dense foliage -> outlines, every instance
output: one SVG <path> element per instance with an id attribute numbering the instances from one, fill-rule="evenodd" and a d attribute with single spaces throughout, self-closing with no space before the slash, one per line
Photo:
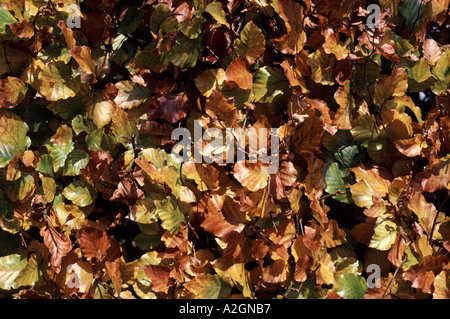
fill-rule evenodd
<path id="1" fill-rule="evenodd" d="M 0 296 L 14 298 L 450 298 L 450 211 L 448 202 L 450 187 L 450 19 L 449 0 L 342 1 L 332 0 L 178 0 L 156 1 L 86 0 L 79 2 L 81 19 L 78 27 L 71 0 L 1 0 L 0 15 Z M 224 132 L 228 128 L 276 128 L 280 139 L 279 171 L 270 175 L 263 172 L 263 162 L 211 163 L 177 162 L 172 154 L 172 130 L 182 126 L 192 131 L 195 123 Z M 201 140 L 194 146 L 207 156 L 228 151 Z M 377 28 L 369 28 L 370 3 L 380 6 Z"/>

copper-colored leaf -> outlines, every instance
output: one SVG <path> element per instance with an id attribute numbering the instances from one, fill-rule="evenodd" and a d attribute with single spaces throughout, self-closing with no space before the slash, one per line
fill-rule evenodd
<path id="1" fill-rule="evenodd" d="M 52 227 L 47 225 L 40 229 L 40 234 L 44 239 L 44 243 L 50 251 L 51 255 L 51 264 L 56 268 L 56 272 L 59 272 L 61 269 L 62 258 L 70 252 L 72 248 L 72 244 L 71 240 L 64 235 L 58 232 Z"/>
<path id="2" fill-rule="evenodd" d="M 225 81 L 231 81 L 237 84 L 240 88 L 244 90 L 250 90 L 253 86 L 253 77 L 249 70 L 249 62 L 244 58 L 239 58 L 230 63 L 225 73 Z"/>
<path id="3" fill-rule="evenodd" d="M 86 227 L 81 230 L 80 235 L 78 240 L 81 249 L 85 257 L 89 260 L 96 258 L 100 260 L 104 260 L 111 245 L 110 241 L 106 232 L 99 229 L 95 227 Z"/>

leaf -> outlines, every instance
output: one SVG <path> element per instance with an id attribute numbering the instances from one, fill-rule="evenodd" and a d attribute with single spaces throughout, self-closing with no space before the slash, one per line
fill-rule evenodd
<path id="1" fill-rule="evenodd" d="M 169 8 L 166 4 L 162 3 L 161 4 L 153 5 L 153 12 L 150 19 L 150 28 L 153 33 L 156 34 L 160 31 L 164 33 L 176 32 L 178 27 L 178 23 L 176 18 L 173 12 Z M 140 21 L 141 19 L 137 20 Z"/>
<path id="2" fill-rule="evenodd" d="M 408 208 L 414 212 L 417 216 L 420 224 L 428 234 L 430 234 L 436 214 L 438 213 L 435 207 L 432 203 L 427 202 L 424 196 L 421 192 L 414 192 L 412 197 L 408 204 Z"/>
<path id="3" fill-rule="evenodd" d="M 411 157 L 419 156 L 421 153 L 422 149 L 427 147 L 426 141 L 424 137 L 422 135 L 418 134 L 413 137 L 415 138 L 407 139 L 402 139 L 395 141 L 395 144 L 399 152 L 406 156 Z"/>
<path id="4" fill-rule="evenodd" d="M 159 95 L 153 98 L 153 102 L 148 112 L 149 117 L 148 118 L 149 120 L 154 119 L 161 118 L 166 120 L 171 123 L 176 123 L 187 115 L 188 110 L 187 99 L 185 95 L 171 94 L 162 94 L 164 95 Z"/>
<path id="5" fill-rule="evenodd" d="M 268 177 L 269 175 L 267 172 L 269 166 L 265 166 L 261 163 L 236 163 L 233 170 L 233 174 L 236 179 L 245 187 L 254 192 L 264 188 L 267 186 Z"/>
<path id="6" fill-rule="evenodd" d="M 214 91 L 223 83 L 225 76 L 225 71 L 220 68 L 218 69 L 208 69 L 204 71 L 194 79 L 195 85 L 202 95 L 209 97 L 213 91 Z"/>
<path id="7" fill-rule="evenodd" d="M 450 156 L 445 156 L 447 157 L 442 158 L 432 165 L 424 172 L 417 175 L 417 178 L 421 178 L 421 185 L 424 191 L 432 193 L 443 189 L 447 189 L 450 182 L 449 173 L 448 175 L 450 164 Z"/>
<path id="8" fill-rule="evenodd" d="M 51 258 L 50 263 L 55 267 L 57 274 L 61 270 L 62 258 L 70 252 L 72 248 L 72 244 L 71 240 L 64 235 L 58 232 L 52 227 L 46 226 L 42 227 L 40 231 L 40 235 L 44 238 L 44 244 L 49 250 L 51 254 Z"/>
<path id="9" fill-rule="evenodd" d="M 150 91 L 145 87 L 136 83 L 129 81 L 122 81 L 115 84 L 118 90 L 117 97 L 113 100 L 117 106 L 124 109 L 130 109 L 140 105 L 146 101 L 150 96 Z"/>
<path id="10" fill-rule="evenodd" d="M 288 82 L 284 75 L 284 73 L 278 69 L 273 69 L 270 67 L 264 67 L 255 72 L 253 80 L 253 85 L 251 97 L 251 101 L 258 102 L 269 103 L 273 101 L 276 97 L 282 95 L 287 87 L 288 86 Z"/>
<path id="11" fill-rule="evenodd" d="M 25 82 L 29 83 L 33 89 L 37 91 L 49 101 L 56 101 L 73 97 L 75 97 L 80 88 L 80 81 L 75 77 L 72 69 L 62 61 L 52 62 L 46 64 L 39 60 L 34 60 L 23 74 L 22 79 Z"/>
<path id="12" fill-rule="evenodd" d="M 430 66 L 434 67 L 439 60 L 441 56 L 441 51 L 437 43 L 432 39 L 426 39 L 423 44 L 423 56 Z"/>
<path id="13" fill-rule="evenodd" d="M 203 49 L 203 40 L 201 36 L 197 38 L 193 39 L 186 37 L 182 36 L 175 41 L 175 44 L 170 51 L 166 55 L 168 60 L 173 64 L 181 68 L 188 67 L 194 67 L 199 59 L 202 53 Z"/>
<path id="14" fill-rule="evenodd" d="M 148 265 L 143 268 L 147 277 L 150 278 L 151 284 L 151 289 L 156 292 L 161 292 L 166 293 L 171 285 L 169 270 L 166 266 L 152 265 Z"/>
<path id="15" fill-rule="evenodd" d="M 338 277 L 335 281 L 333 285 L 333 290 L 340 296 L 347 299 L 362 299 L 365 293 L 368 288 L 366 280 L 358 274 L 350 273 L 348 274 L 343 274 Z"/>
<path id="16" fill-rule="evenodd" d="M 19 118 L 19 117 L 12 113 L 5 113 L 0 118 L 0 168 L 6 167 L 10 161 L 14 158 L 16 154 L 25 149 L 30 145 L 31 141 L 27 135 L 28 129 L 28 125 Z"/>
<path id="17" fill-rule="evenodd" d="M 251 285 L 250 273 L 243 267 L 246 266 L 242 263 L 237 263 L 228 268 L 226 272 L 231 278 L 237 287 L 238 286 L 242 291 L 242 295 L 246 298 L 254 298 L 254 293 L 252 289 L 250 283 Z"/>
<path id="18" fill-rule="evenodd" d="M 21 255 L 15 254 L 10 255 L 6 256 L 0 258 L 0 289 L 8 290 L 12 288 L 17 288 L 18 286 L 16 282 L 15 283 L 16 278 L 20 275 L 21 271 L 27 266 L 27 261 Z"/>
<path id="19" fill-rule="evenodd" d="M 395 67 L 392 71 L 391 75 L 387 77 L 383 77 L 374 84 L 372 96 L 373 96 L 373 101 L 377 106 L 381 107 L 385 102 L 393 97 L 405 95 L 408 88 L 408 80 L 406 70 L 400 67 Z"/>
<path id="20" fill-rule="evenodd" d="M 96 258 L 100 261 L 104 260 L 111 245 L 110 241 L 107 234 L 103 231 L 95 227 L 86 227 L 81 230 L 78 240 L 81 250 L 84 256 L 89 260 Z"/>
<path id="21" fill-rule="evenodd" d="M 38 282 L 40 278 L 42 278 L 43 273 L 40 269 L 39 265 L 42 261 L 40 257 L 34 252 L 28 259 L 26 267 L 21 271 L 19 275 L 15 280 L 15 281 L 18 286 L 34 286 Z"/>
<path id="22" fill-rule="evenodd" d="M 334 85 L 334 80 L 332 70 L 334 66 L 335 60 L 334 55 L 329 55 L 324 52 L 322 48 L 309 55 L 307 63 L 310 67 L 312 72 L 311 77 L 312 80 L 323 85 Z"/>
<path id="23" fill-rule="evenodd" d="M 212 15 L 215 20 L 229 28 L 230 28 L 230 24 L 228 23 L 226 19 L 226 15 L 223 9 L 222 10 L 222 6 L 221 2 L 215 1 L 210 3 L 206 6 L 205 11 Z"/>
<path id="24" fill-rule="evenodd" d="M 399 12 L 402 14 L 406 21 L 406 24 L 410 30 L 410 32 L 413 32 L 417 27 L 420 21 L 421 15 L 421 7 L 422 1 L 420 0 L 403 0 L 398 7 Z"/>
<path id="25" fill-rule="evenodd" d="M 248 90 L 252 89 L 253 85 L 253 77 L 249 70 L 249 64 L 247 60 L 243 58 L 239 58 L 230 63 L 225 73 L 225 81 L 230 81 L 236 83 L 240 88 L 244 90 Z"/>
<path id="26" fill-rule="evenodd" d="M 90 47 L 84 46 L 76 46 L 71 49 L 67 52 L 77 61 L 82 71 L 87 73 L 94 74 L 96 73 L 96 63 L 92 60 L 92 56 Z"/>
<path id="27" fill-rule="evenodd" d="M 450 297 L 450 271 L 448 270 L 442 270 L 435 278 L 434 282 L 434 286 L 433 299 L 449 299 Z"/>
<path id="28" fill-rule="evenodd" d="M 369 247 L 384 251 L 389 250 L 394 243 L 397 237 L 397 225 L 393 222 L 388 220 L 384 220 L 381 218 L 377 218 L 374 229 L 374 234 L 373 234 L 369 244 Z"/>
<path id="29" fill-rule="evenodd" d="M 5 8 L 0 7 L 0 32 L 3 33 L 4 33 L 7 25 L 15 23 L 19 23 L 18 22 L 14 16 L 7 10 L 3 9 Z"/>
<path id="30" fill-rule="evenodd" d="M 447 260 L 441 256 L 425 256 L 422 263 L 416 264 L 411 266 L 404 272 L 403 277 L 405 280 L 410 281 L 413 288 L 420 289 L 425 293 L 430 294 L 432 293 L 432 286 L 436 279 L 434 272 L 439 272 L 443 266 L 447 264 Z"/>
<path id="31" fill-rule="evenodd" d="M 119 34 L 128 34 L 132 33 L 138 28 L 141 23 L 142 19 L 144 15 L 144 12 L 140 10 L 138 6 L 136 6 L 128 9 L 125 14 L 117 30 Z"/>
<path id="32" fill-rule="evenodd" d="M 250 21 L 245 26 L 242 30 L 240 34 L 240 38 L 234 41 L 234 45 L 236 52 L 239 57 L 244 57 L 250 61 L 254 61 L 264 54 L 265 50 L 265 38 L 262 32 L 257 25 Z"/>
<path id="33" fill-rule="evenodd" d="M 11 108 L 16 106 L 23 101 L 28 90 L 25 84 L 21 79 L 13 77 L 8 77 L 4 79 L 0 79 L 0 108 L 5 107 Z"/>
<path id="34" fill-rule="evenodd" d="M 9 201 L 14 202 L 18 202 L 23 201 L 29 199 L 33 195 L 35 190 L 37 187 L 37 182 L 36 177 L 30 174 L 23 174 L 21 177 L 14 181 L 7 184 L 4 189 L 7 197 Z"/>
<path id="35" fill-rule="evenodd" d="M 201 224 L 204 229 L 218 237 L 222 237 L 226 236 L 232 232 L 242 232 L 247 221 L 245 213 L 241 212 L 237 203 L 227 196 L 222 196 L 214 194 L 210 200 L 206 204 L 206 211 L 204 215 L 204 219 Z"/>
<path id="36" fill-rule="evenodd" d="M 407 70 L 408 74 L 408 92 L 420 92 L 425 90 L 436 82 L 436 80 L 430 71 L 430 66 L 424 58 L 421 58 L 414 66 Z M 409 0 L 414 1 L 416 0 Z"/>
<path id="37" fill-rule="evenodd" d="M 229 295 L 231 291 L 231 286 L 218 275 L 213 275 L 207 274 L 205 275 L 201 275 L 196 277 L 192 280 L 184 284 L 184 287 L 192 293 L 194 294 L 196 299 L 222 299 Z"/>
<path id="38" fill-rule="evenodd" d="M 74 149 L 68 156 L 63 170 L 63 174 L 67 176 L 76 176 L 80 175 L 81 171 L 81 169 L 85 168 L 88 163 L 89 159 L 89 154 L 79 149 Z"/>
<path id="39" fill-rule="evenodd" d="M 65 187 L 62 193 L 66 198 L 72 201 L 72 203 L 80 207 L 85 207 L 91 205 L 96 199 L 97 195 L 93 186 L 87 182 L 82 180 L 78 180 Z"/>
<path id="40" fill-rule="evenodd" d="M 352 115 L 353 110 L 356 108 L 355 101 L 351 91 L 350 81 L 346 81 L 343 87 L 339 87 L 334 94 L 334 98 L 340 107 L 336 113 L 334 118 L 333 123 L 338 126 L 339 129 L 344 130 L 348 130 L 352 129 L 352 124 L 351 124 L 353 116 Z"/>
<path id="41" fill-rule="evenodd" d="M 349 203 L 352 201 L 351 196 L 350 190 L 346 187 L 347 183 L 343 180 L 348 178 L 348 173 L 340 169 L 338 163 L 332 163 L 326 171 L 325 175 L 325 179 L 327 183 L 326 191 L 330 194 L 335 194 L 333 193 L 341 192 L 341 194 L 335 195 L 332 197 L 341 202 Z"/>
<path id="42" fill-rule="evenodd" d="M 156 202 L 156 208 L 157 206 L 156 212 L 158 216 L 161 221 L 161 226 L 172 234 L 174 234 L 178 232 L 181 223 L 186 223 L 185 217 L 174 197 L 171 197 L 166 200 L 162 202 Z"/>

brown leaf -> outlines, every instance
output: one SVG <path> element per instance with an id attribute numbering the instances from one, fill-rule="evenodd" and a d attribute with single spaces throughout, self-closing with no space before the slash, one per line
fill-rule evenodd
<path id="1" fill-rule="evenodd" d="M 111 279 L 115 290 L 117 295 L 119 295 L 121 291 L 122 281 L 120 267 L 120 260 L 118 259 L 113 262 L 107 261 L 106 260 L 105 265 L 108 275 Z"/>
<path id="2" fill-rule="evenodd" d="M 396 267 L 400 266 L 404 259 L 404 254 L 406 250 L 407 247 L 406 242 L 400 235 L 398 232 L 398 236 L 396 241 L 389 251 L 388 258 L 391 263 Z"/>
<path id="3" fill-rule="evenodd" d="M 29 21 L 24 19 L 23 21 L 19 23 L 9 24 L 9 26 L 12 32 L 13 33 L 19 38 L 31 38 L 34 34 L 34 25 Z"/>
<path id="4" fill-rule="evenodd" d="M 237 109 L 232 102 L 224 98 L 224 96 L 218 91 L 214 90 L 209 97 L 206 102 L 205 111 L 212 120 L 217 122 L 219 128 L 222 129 L 222 126 L 228 128 L 234 128 L 237 121 Z"/>
<path id="5" fill-rule="evenodd" d="M 73 34 L 73 30 L 67 27 L 66 22 L 61 20 L 61 21 L 58 22 L 58 25 L 63 32 L 66 43 L 69 50 L 74 48 L 76 45 L 76 41 Z"/>
<path id="6" fill-rule="evenodd" d="M 144 196 L 144 192 L 137 185 L 135 181 L 130 182 L 128 178 L 124 178 L 118 185 L 117 189 L 114 192 L 111 198 L 109 199 L 112 201 L 118 201 L 127 204 L 134 202 Z"/>
<path id="7" fill-rule="evenodd" d="M 253 85 L 253 77 L 249 70 L 249 61 L 245 58 L 238 58 L 230 63 L 226 71 L 225 76 L 225 80 L 236 83 L 241 89 L 246 90 L 252 89 Z"/>
<path id="8" fill-rule="evenodd" d="M 152 104 L 148 112 L 148 120 L 154 120 L 160 118 L 164 119 L 171 123 L 175 123 L 186 116 L 188 111 L 187 98 L 184 94 L 174 95 L 176 94 L 161 94 L 153 98 Z"/>
<path id="9" fill-rule="evenodd" d="M 250 191 L 254 192 L 264 188 L 267 186 L 268 178 L 268 173 L 267 173 L 269 166 L 265 165 L 260 162 L 256 163 L 237 163 L 234 165 L 233 174 L 236 179 L 243 185 L 241 186 L 247 187 Z"/>
<path id="10" fill-rule="evenodd" d="M 278 283 L 282 285 L 286 285 L 290 279 L 291 273 L 290 267 L 288 262 L 284 260 L 278 259 L 280 260 L 276 260 L 268 266 L 263 268 L 262 278 L 265 282 L 270 283 Z"/>
<path id="11" fill-rule="evenodd" d="M 395 145 L 400 153 L 401 153 L 406 156 L 411 157 L 419 156 L 421 154 L 422 148 L 427 147 L 427 145 L 424 137 L 420 134 L 415 134 L 414 138 L 406 139 L 400 139 L 396 141 L 395 140 Z"/>
<path id="12" fill-rule="evenodd" d="M 432 66 L 434 66 L 439 60 L 441 56 L 441 51 L 437 43 L 437 42 L 430 38 L 427 38 L 423 43 L 423 55 L 426 61 Z"/>
<path id="13" fill-rule="evenodd" d="M 246 220 L 244 212 L 240 212 L 238 204 L 233 201 L 232 199 L 227 196 L 222 196 L 215 194 L 207 200 L 206 212 L 204 214 L 204 219 L 201 225 L 204 229 L 218 237 L 224 237 L 233 231 L 240 232 L 244 229 Z"/>
<path id="14" fill-rule="evenodd" d="M 94 74 L 95 74 L 96 68 L 96 63 L 92 60 L 91 53 L 91 48 L 86 46 L 76 46 L 71 49 L 68 52 L 78 63 L 82 71 L 87 73 Z"/>
<path id="15" fill-rule="evenodd" d="M 101 261 L 104 260 L 111 245 L 110 241 L 106 232 L 99 229 L 95 227 L 86 227 L 81 230 L 78 240 L 81 249 L 85 257 L 89 260 L 96 258 Z"/>
<path id="16" fill-rule="evenodd" d="M 160 292 L 167 293 L 169 288 L 171 285 L 170 275 L 168 267 L 157 265 L 150 265 L 143 267 L 143 269 L 146 275 L 151 281 L 151 289 L 156 292 Z"/>
<path id="17" fill-rule="evenodd" d="M 71 240 L 64 235 L 59 233 L 52 227 L 46 225 L 40 229 L 40 234 L 44 239 L 44 244 L 49 250 L 51 254 L 51 258 L 50 262 L 55 268 L 57 274 L 61 269 L 62 258 L 70 252 L 72 248 L 72 244 Z"/>
<path id="18" fill-rule="evenodd" d="M 412 287 L 414 288 L 421 289 L 425 293 L 432 293 L 432 286 L 435 280 L 436 276 L 435 274 L 439 273 L 444 265 L 448 264 L 448 259 L 441 256 L 425 256 L 423 259 L 423 263 L 413 265 L 408 268 L 403 275 L 404 279 L 412 282 Z"/>

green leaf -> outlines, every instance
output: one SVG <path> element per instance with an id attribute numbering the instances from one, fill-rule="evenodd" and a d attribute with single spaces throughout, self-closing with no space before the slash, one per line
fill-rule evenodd
<path id="1" fill-rule="evenodd" d="M 147 88 L 148 87 L 143 86 L 131 81 L 122 81 L 115 84 L 118 89 L 117 97 L 113 100 L 118 107 L 126 109 L 130 109 L 139 105 L 143 103 L 150 97 L 151 93 Z"/>
<path id="2" fill-rule="evenodd" d="M 433 86 L 432 90 L 434 94 L 439 95 L 443 91 L 450 87 L 450 49 L 447 48 L 442 51 L 440 59 L 432 69 L 434 75 L 439 79 Z"/>
<path id="3" fill-rule="evenodd" d="M 422 0 L 403 0 L 400 4 L 398 8 L 399 11 L 405 19 L 406 24 L 410 30 L 411 33 L 416 29 L 420 21 L 421 15 L 422 17 L 421 8 Z"/>
<path id="4" fill-rule="evenodd" d="M 207 12 L 212 15 L 214 19 L 220 23 L 230 28 L 230 26 L 226 19 L 226 15 L 222 7 L 222 3 L 217 1 L 215 1 L 208 4 L 205 10 Z"/>
<path id="5" fill-rule="evenodd" d="M 234 41 L 234 45 L 236 52 L 239 57 L 244 57 L 250 60 L 256 60 L 264 54 L 265 50 L 265 44 L 266 44 L 264 35 L 258 26 L 251 21 L 250 21 L 244 27 L 240 34 L 240 39 L 237 39 Z"/>
<path id="6" fill-rule="evenodd" d="M 408 92 L 421 92 L 433 86 L 436 80 L 430 71 L 430 65 L 426 62 L 425 58 L 421 58 L 414 66 L 407 70 L 408 72 Z"/>
<path id="7" fill-rule="evenodd" d="M 178 28 L 178 22 L 176 18 L 175 19 L 175 14 L 171 11 L 167 5 L 163 3 L 159 4 L 153 6 L 153 11 L 150 20 L 150 30 L 155 34 L 157 34 L 159 30 L 164 33 L 177 32 Z"/>
<path id="8" fill-rule="evenodd" d="M 189 291 L 196 295 L 196 299 L 222 299 L 229 295 L 231 288 L 230 284 L 225 281 L 217 274 L 213 275 L 208 274 L 206 275 L 201 275 L 197 276 L 192 280 L 188 282 L 184 285 Z"/>
<path id="9" fill-rule="evenodd" d="M 156 213 L 161 221 L 161 227 L 167 230 L 172 234 L 174 234 L 178 232 L 180 224 L 186 222 L 185 217 L 178 204 L 174 197 L 170 197 L 168 200 L 162 201 L 156 201 L 155 203 L 157 207 Z"/>
<path id="10" fill-rule="evenodd" d="M 251 96 L 251 100 L 255 102 L 268 103 L 272 102 L 276 97 L 282 95 L 288 87 L 288 80 L 284 77 L 284 72 L 278 69 L 274 69 L 268 66 L 265 66 L 257 71 L 254 75 L 254 81 Z"/>
<path id="11" fill-rule="evenodd" d="M 68 155 L 63 171 L 63 175 L 70 176 L 77 176 L 81 174 L 81 169 L 83 169 L 88 164 L 89 160 L 89 154 L 79 149 L 75 149 Z"/>
<path id="12" fill-rule="evenodd" d="M 340 191 L 343 193 L 333 196 L 333 198 L 341 202 L 348 203 L 352 202 L 351 193 L 349 189 L 345 187 L 347 183 L 343 180 L 349 177 L 349 173 L 345 170 L 340 169 L 338 163 L 332 163 L 326 171 L 325 175 L 325 179 L 327 184 L 326 191 L 330 194 L 336 193 L 336 192 Z"/>
<path id="13" fill-rule="evenodd" d="M 141 23 L 144 16 L 144 12 L 140 10 L 139 11 L 139 6 L 135 6 L 128 9 L 126 13 L 118 28 L 117 32 L 120 34 L 128 34 L 132 33 L 138 28 Z"/>
<path id="14" fill-rule="evenodd" d="M 10 161 L 14 158 L 16 154 L 25 149 L 31 144 L 31 140 L 27 135 L 28 129 L 28 125 L 17 117 L 14 113 L 6 113 L 0 117 L 0 168 L 6 167 Z"/>
<path id="15" fill-rule="evenodd" d="M 181 68 L 188 67 L 194 67 L 197 63 L 202 54 L 203 48 L 203 39 L 201 36 L 192 40 L 187 37 L 183 36 L 176 40 L 175 44 L 167 54 L 167 59 L 172 63 L 177 66 Z"/>
<path id="16" fill-rule="evenodd" d="M 68 156 L 70 152 L 71 153 L 74 148 L 74 142 L 71 142 L 67 145 L 60 145 L 56 144 L 52 145 L 49 151 L 51 157 L 53 161 L 53 167 L 54 171 L 57 171 L 58 169 L 63 167 Z"/>
<path id="17" fill-rule="evenodd" d="M 77 115 L 82 114 L 84 111 L 85 113 L 86 101 L 79 97 L 73 97 L 75 98 L 70 98 L 62 100 L 59 100 L 47 106 L 48 109 L 62 117 L 65 121 L 69 122 Z"/>
<path id="18" fill-rule="evenodd" d="M 390 249 L 395 242 L 397 235 L 397 226 L 393 221 L 385 220 L 379 217 L 376 222 L 374 229 L 374 234 L 373 234 L 370 242 L 369 247 L 374 248 L 378 250 L 386 251 Z"/>
<path id="19" fill-rule="evenodd" d="M 19 276 L 15 279 L 15 283 L 20 287 L 21 286 L 31 286 L 36 284 L 42 276 L 42 272 L 39 266 L 39 263 L 41 258 L 35 253 L 33 254 L 32 254 L 28 260 L 26 267 L 20 272 Z"/>
<path id="20" fill-rule="evenodd" d="M 136 236 L 134 240 L 137 246 L 142 250 L 149 250 L 154 248 L 158 246 L 161 242 L 161 238 L 160 229 L 157 223 L 150 224 L 138 224 L 142 232 Z"/>
<path id="21" fill-rule="evenodd" d="M 96 201 L 97 194 L 93 186 L 87 182 L 82 180 L 78 180 L 65 187 L 62 193 L 66 198 L 72 201 L 72 203 L 80 207 L 85 207 L 90 205 Z"/>
<path id="22" fill-rule="evenodd" d="M 1 7 L 0 8 L 0 31 L 1 33 L 5 32 L 6 27 L 8 24 L 17 23 L 19 23 L 18 22 L 14 16 L 7 10 L 6 10 Z"/>
<path id="23" fill-rule="evenodd" d="M 29 174 L 23 174 L 20 178 L 14 181 L 9 183 L 5 188 L 5 192 L 7 197 L 9 201 L 13 202 L 17 202 L 22 201 L 27 199 L 33 195 L 35 189 L 37 188 L 36 181 L 33 175 Z"/>
<path id="24" fill-rule="evenodd" d="M 160 73 L 166 70 L 169 64 L 169 61 L 166 54 L 162 53 L 158 54 L 153 51 L 157 48 L 157 43 L 153 42 L 148 45 L 139 53 L 135 56 L 133 60 L 129 63 L 128 67 L 135 69 L 137 71 L 146 68 L 148 68 L 154 72 Z"/>
<path id="25" fill-rule="evenodd" d="M 336 279 L 333 285 L 333 290 L 339 295 L 344 298 L 349 299 L 362 299 L 368 287 L 366 280 L 362 276 L 358 274 L 352 273 L 343 274 Z"/>
<path id="26" fill-rule="evenodd" d="M 182 33 L 187 37 L 191 39 L 197 38 L 201 33 L 203 23 L 206 22 L 206 19 L 202 17 L 193 17 L 195 18 L 185 20 L 179 24 L 179 28 Z"/>
<path id="27" fill-rule="evenodd" d="M 16 278 L 18 277 L 20 273 L 27 265 L 27 261 L 21 255 L 15 254 L 10 255 L 6 256 L 0 258 L 0 289 L 8 290 L 12 288 L 18 288 L 18 286 L 15 282 Z"/>

